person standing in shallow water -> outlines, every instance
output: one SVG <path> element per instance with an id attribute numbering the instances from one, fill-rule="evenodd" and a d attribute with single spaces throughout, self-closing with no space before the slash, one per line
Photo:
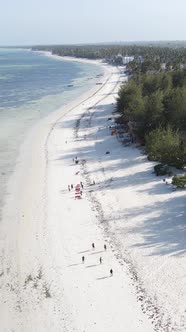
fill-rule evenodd
<path id="1" fill-rule="evenodd" d="M 104 245 L 104 249 L 106 252 L 107 248 L 106 244 L 104 244 Z"/>
<path id="2" fill-rule="evenodd" d="M 95 249 L 95 245 L 96 244 L 92 243 L 92 249 Z"/>
<path id="3" fill-rule="evenodd" d="M 100 257 L 99 262 L 100 260 L 100 264 L 102 264 L 102 257 Z"/>
<path id="4" fill-rule="evenodd" d="M 110 276 L 113 276 L 113 271 L 114 270 L 110 269 Z"/>
<path id="5" fill-rule="evenodd" d="M 83 257 L 82 255 L 82 263 L 84 263 L 85 259 L 84 255 Z"/>

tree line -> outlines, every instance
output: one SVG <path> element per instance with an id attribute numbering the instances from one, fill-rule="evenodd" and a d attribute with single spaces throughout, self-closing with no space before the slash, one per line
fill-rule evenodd
<path id="1" fill-rule="evenodd" d="M 149 160 L 156 160 L 180 168 L 186 166 L 186 69 L 178 70 L 169 70 L 165 72 L 147 73 L 144 74 L 140 69 L 137 75 L 134 71 L 134 74 L 129 80 L 127 84 L 122 85 L 119 91 L 117 101 L 117 109 L 120 114 L 120 123 L 131 123 L 132 132 L 140 142 L 144 142 Z"/>

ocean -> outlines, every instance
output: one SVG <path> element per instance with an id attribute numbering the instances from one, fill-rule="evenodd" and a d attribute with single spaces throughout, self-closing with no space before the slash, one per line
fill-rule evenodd
<path id="1" fill-rule="evenodd" d="M 0 195 L 0 218 L 1 220 L 2 207 L 7 194 L 7 184 L 16 164 L 17 158 L 21 144 L 31 128 L 35 123 L 60 107 L 75 99 L 95 85 L 96 80 L 96 76 L 102 73 L 101 67 L 95 65 L 76 62 L 63 61 L 34 52 L 28 50 L 18 49 L 0 49 L 0 184 L 1 188 Z"/>

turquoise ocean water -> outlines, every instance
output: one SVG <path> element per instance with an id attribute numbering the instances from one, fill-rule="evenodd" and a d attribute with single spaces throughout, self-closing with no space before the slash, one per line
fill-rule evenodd
<path id="1" fill-rule="evenodd" d="M 0 213 L 6 196 L 6 189 L 8 180 L 14 169 L 21 144 L 30 129 L 37 121 L 71 101 L 90 89 L 96 83 L 96 76 L 102 72 L 101 67 L 90 64 L 83 64 L 76 62 L 61 61 L 47 56 L 26 50 L 16 49 L 0 49 L 0 184 L 1 188 L 0 195 Z"/>

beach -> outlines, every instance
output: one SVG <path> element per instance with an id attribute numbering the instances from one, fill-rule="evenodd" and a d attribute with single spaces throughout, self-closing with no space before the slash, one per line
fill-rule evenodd
<path id="1" fill-rule="evenodd" d="M 121 69 L 99 63 L 104 69 L 104 75 L 99 77 L 96 86 L 78 99 L 44 118 L 32 129 L 21 147 L 18 163 L 9 183 L 9 197 L 3 213 L 4 217 L 0 227 L 1 262 L 0 279 L 0 311 L 1 331 L 69 331 L 107 332 L 116 331 L 144 332 L 159 331 L 185 331 L 185 306 L 186 288 L 185 284 L 186 266 L 185 243 L 185 191 L 172 191 L 171 185 L 165 185 L 161 179 L 152 174 L 154 163 L 148 161 L 142 150 L 126 138 L 126 144 L 121 143 L 112 131 L 115 126 L 113 113 L 119 86 L 126 78 Z M 82 195 L 75 189 L 77 185 L 81 186 Z"/>

